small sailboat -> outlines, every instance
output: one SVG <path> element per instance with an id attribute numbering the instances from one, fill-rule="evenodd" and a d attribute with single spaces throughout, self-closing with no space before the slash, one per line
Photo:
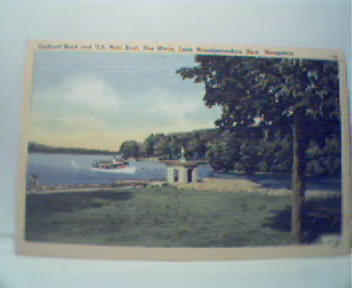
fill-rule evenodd
<path id="1" fill-rule="evenodd" d="M 78 164 L 77 166 L 76 160 L 72 160 L 70 166 L 75 169 L 78 169 Z"/>
<path id="2" fill-rule="evenodd" d="M 92 164 L 91 169 L 93 171 L 105 172 L 118 173 L 134 174 L 136 172 L 135 159 L 132 159 L 124 160 L 119 156 L 114 156 L 111 160 L 103 161 L 97 161 Z"/>

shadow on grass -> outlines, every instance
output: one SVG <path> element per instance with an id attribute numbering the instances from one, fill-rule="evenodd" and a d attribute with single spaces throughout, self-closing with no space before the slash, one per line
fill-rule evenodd
<path id="1" fill-rule="evenodd" d="M 79 209 L 94 208 L 98 208 L 104 205 L 104 200 L 113 201 L 122 201 L 131 199 L 133 197 L 133 193 L 129 192 L 103 191 L 95 191 L 91 192 L 73 192 L 57 193 L 41 195 L 31 194 L 33 195 L 27 195 L 26 206 L 27 216 L 40 213 L 46 215 L 53 213 L 60 212 L 70 212 Z"/>
<path id="2" fill-rule="evenodd" d="M 317 240 L 323 235 L 333 233 L 341 233 L 341 197 L 328 197 L 330 198 L 316 199 L 312 199 L 305 202 L 303 208 L 303 217 L 302 221 L 303 237 L 303 243 L 311 243 Z M 271 211 L 274 215 L 267 218 L 266 224 L 264 226 L 277 230 L 286 232 L 291 230 L 291 207 L 289 206 L 282 210 Z"/>
<path id="3" fill-rule="evenodd" d="M 243 174 L 231 172 L 225 173 L 213 173 L 213 176 L 217 178 L 230 179 L 242 179 L 251 181 L 261 185 L 261 188 L 270 189 L 292 189 L 291 180 L 291 175 L 277 174 L 264 173 L 256 174 Z M 308 177 L 307 175 L 306 180 L 307 189 L 314 189 L 323 191 L 330 190 L 337 191 L 341 191 L 341 177 L 320 176 Z"/>

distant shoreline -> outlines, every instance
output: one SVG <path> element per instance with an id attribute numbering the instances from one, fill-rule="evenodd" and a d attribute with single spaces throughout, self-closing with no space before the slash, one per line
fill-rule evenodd
<path id="1" fill-rule="evenodd" d="M 28 150 L 28 153 L 32 153 L 51 154 L 68 154 L 93 155 L 113 155 L 117 153 L 115 152 L 107 152 L 83 151 L 82 152 L 76 151 L 40 151 L 38 150 L 34 151 Z"/>
<path id="2" fill-rule="evenodd" d="M 58 153 L 65 154 L 86 154 L 93 155 L 91 154 L 111 155 L 116 154 L 116 152 L 108 151 L 109 150 L 91 149 L 87 148 L 65 147 L 58 147 L 50 146 L 33 142 L 29 142 L 28 145 L 27 151 L 30 153 L 47 153 L 54 154 Z"/>

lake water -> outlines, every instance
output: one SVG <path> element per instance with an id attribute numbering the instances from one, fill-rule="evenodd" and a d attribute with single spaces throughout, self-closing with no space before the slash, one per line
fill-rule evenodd
<path id="1" fill-rule="evenodd" d="M 142 180 L 161 179 L 166 177 L 167 170 L 166 165 L 157 161 L 137 161 L 136 164 L 137 171 L 133 174 L 128 174 L 110 173 L 102 171 L 91 171 L 91 164 L 96 161 L 105 160 L 110 160 L 112 156 L 106 155 L 87 155 L 79 154 L 47 153 L 29 153 L 28 160 L 27 177 L 34 175 L 38 176 L 39 183 L 42 185 L 62 185 L 85 184 L 109 184 L 119 180 L 135 179 Z M 212 170 L 209 165 L 203 165 L 199 167 L 199 173 L 201 178 L 208 177 Z"/>

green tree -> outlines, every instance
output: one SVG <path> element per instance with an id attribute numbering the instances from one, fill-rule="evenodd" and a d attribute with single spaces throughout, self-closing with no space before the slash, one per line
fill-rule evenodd
<path id="1" fill-rule="evenodd" d="M 217 171 L 222 171 L 233 170 L 235 165 L 236 161 L 238 161 L 240 156 L 240 144 L 234 136 L 233 134 L 228 132 L 229 131 L 225 131 L 216 138 L 215 138 L 209 146 L 207 153 L 207 157 L 213 169 Z"/>
<path id="2" fill-rule="evenodd" d="M 156 143 L 155 142 L 154 151 L 155 156 L 157 156 L 161 159 L 170 159 L 171 157 L 170 145 L 170 141 L 171 137 L 161 134 L 160 134 Z"/>
<path id="3" fill-rule="evenodd" d="M 322 150 L 315 142 L 316 141 L 311 141 L 309 147 L 306 152 L 307 161 L 306 174 L 312 176 L 336 176 L 341 174 L 341 147 L 339 139 L 335 136 L 327 139 L 325 145 Z"/>
<path id="4" fill-rule="evenodd" d="M 126 159 L 131 157 L 136 158 L 140 157 L 142 154 L 142 145 L 136 141 L 132 140 L 128 140 L 130 141 L 125 141 L 120 145 L 119 152 L 122 153 L 123 157 L 124 158 Z"/>
<path id="5" fill-rule="evenodd" d="M 259 170 L 263 172 L 280 173 L 287 173 L 291 170 L 292 164 L 292 137 L 288 136 L 281 137 L 279 133 L 275 133 L 271 137 L 265 138 L 260 141 L 257 146 L 259 151 L 258 152 L 258 156 L 260 159 Z"/>
<path id="6" fill-rule="evenodd" d="M 186 150 L 189 155 L 188 157 L 191 159 L 195 160 L 200 159 L 204 159 L 206 154 L 207 149 L 205 140 L 203 138 L 202 140 L 202 135 L 203 134 L 198 131 L 194 131 L 196 132 L 191 133 L 188 141 L 186 146 Z"/>
<path id="7" fill-rule="evenodd" d="M 305 153 L 310 140 L 314 139 L 320 146 L 324 146 L 326 138 L 330 135 L 339 133 L 339 97 L 338 66 L 336 61 L 242 57 L 197 55 L 194 60 L 199 64 L 194 67 L 183 67 L 176 71 L 184 79 L 193 79 L 195 83 L 203 83 L 205 88 L 204 100 L 206 105 L 210 107 L 217 105 L 222 108 L 222 114 L 220 119 L 215 122 L 222 129 L 239 133 L 245 133 L 248 128 L 256 125 L 261 128 L 270 131 L 277 131 L 283 135 L 291 135 L 293 140 L 292 181 L 293 182 L 291 224 L 292 235 L 297 242 L 301 242 L 302 210 L 305 188 L 305 172 L 306 164 Z"/>
<path id="8" fill-rule="evenodd" d="M 154 147 L 157 141 L 157 137 L 154 134 L 150 134 L 143 142 L 146 155 L 148 157 L 154 156 Z"/>

